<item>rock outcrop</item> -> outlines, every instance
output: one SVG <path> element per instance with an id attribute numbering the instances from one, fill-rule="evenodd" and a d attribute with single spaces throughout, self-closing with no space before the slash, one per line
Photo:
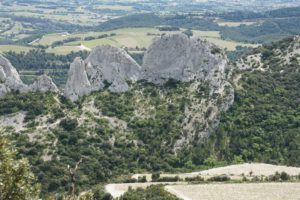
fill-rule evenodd
<path id="1" fill-rule="evenodd" d="M 64 91 L 64 95 L 70 99 L 71 101 L 75 101 L 79 99 L 79 97 L 81 97 L 90 93 L 91 91 L 91 85 L 88 79 L 88 77 L 85 69 L 85 65 L 84 61 L 80 58 L 76 58 L 72 64 L 71 63 L 70 69 L 68 73 L 68 78 Z"/>
<path id="2" fill-rule="evenodd" d="M 0 64 L 1 78 L 1 82 L 5 82 L 7 78 L 11 78 L 15 80 L 16 83 L 23 84 L 17 71 L 12 65 L 10 62 L 10 61 L 0 54 Z"/>
<path id="3" fill-rule="evenodd" d="M 9 60 L 4 57 L 0 54 L 0 98 L 4 97 L 6 94 L 7 93 L 11 91 L 18 91 L 22 93 L 24 92 L 28 92 L 29 90 L 28 86 L 23 83 L 17 71 L 12 65 L 9 61 Z"/>
<path id="4" fill-rule="evenodd" d="M 40 76 L 33 84 L 29 86 L 23 83 L 17 71 L 10 62 L 10 61 L 0 54 L 0 98 L 3 98 L 9 92 L 13 91 L 17 91 L 21 93 L 24 93 L 32 91 L 37 92 L 45 92 L 50 91 L 55 92 L 59 92 L 58 88 L 56 86 L 53 82 L 51 78 L 45 75 Z"/>
<path id="5" fill-rule="evenodd" d="M 125 50 L 110 46 L 107 45 L 103 46 L 99 46 L 94 49 L 93 50 L 85 61 L 86 65 L 86 71 L 90 81 L 92 91 L 102 90 L 106 83 L 111 84 L 108 89 L 113 92 L 122 92 L 126 91 L 130 88 L 125 81 L 131 81 L 135 82 L 139 79 L 140 71 L 140 66 L 127 54 Z"/>
<path id="6" fill-rule="evenodd" d="M 59 90 L 50 77 L 46 75 L 41 75 L 43 76 L 39 76 L 37 80 L 31 85 L 30 86 L 30 90 L 34 92 L 49 92 L 47 91 L 58 93 L 59 91 Z"/>
<path id="7" fill-rule="evenodd" d="M 0 84 L 0 98 L 6 97 L 5 96 L 9 91 L 7 87 L 3 84 Z"/>
<path id="8" fill-rule="evenodd" d="M 188 90 L 193 91 L 200 85 L 207 82 L 209 89 L 209 94 L 204 98 L 200 102 L 196 100 L 191 103 L 190 107 L 185 107 L 185 113 L 186 119 L 183 124 L 183 132 L 181 138 L 175 142 L 174 151 L 188 145 L 197 138 L 201 141 L 210 134 L 218 127 L 220 119 L 220 114 L 232 105 L 234 97 L 233 86 L 227 81 L 230 75 L 231 70 L 224 52 L 216 46 L 208 42 L 197 39 L 190 38 L 183 34 L 176 34 L 174 35 L 166 35 L 156 39 L 146 52 L 143 61 L 143 75 L 141 78 L 153 83 L 162 85 L 171 79 L 182 82 L 188 82 L 193 81 L 194 86 Z M 200 129 L 194 128 L 202 124 Z"/>
<path id="9" fill-rule="evenodd" d="M 98 91 L 106 87 L 112 92 L 118 93 L 128 91 L 130 88 L 127 81 L 133 82 L 140 80 L 145 80 L 152 83 L 159 84 L 163 84 L 171 79 L 183 82 L 188 82 L 194 80 L 207 81 L 212 88 L 211 94 L 223 85 L 226 78 L 226 69 L 228 69 L 228 62 L 223 52 L 216 46 L 205 41 L 190 38 L 183 34 L 177 34 L 173 35 L 167 35 L 156 39 L 145 54 L 142 68 L 122 49 L 106 45 L 97 47 L 93 50 L 85 61 L 76 59 L 71 67 L 67 84 L 65 90 L 65 96 L 75 102 L 80 97 L 94 91 Z"/>
<path id="10" fill-rule="evenodd" d="M 65 89 L 65 96 L 71 100 L 74 101 L 78 100 L 79 97 L 86 95 L 93 91 L 97 91 L 101 90 L 105 87 L 108 87 L 109 91 L 117 93 L 129 91 L 129 86 L 127 81 L 134 82 L 138 80 L 140 75 L 140 66 L 122 49 L 106 45 L 96 47 L 90 54 L 85 61 L 78 58 L 75 59 L 70 68 L 68 80 Z"/>
<path id="11" fill-rule="evenodd" d="M 186 82 L 197 79 L 208 81 L 212 86 L 219 87 L 222 81 L 225 77 L 225 70 L 227 66 L 227 60 L 220 49 L 214 45 L 205 41 L 198 39 L 192 39 L 184 34 L 176 34 L 174 35 L 165 35 L 153 42 L 145 54 L 143 65 L 144 74 L 143 78 L 153 83 L 162 84 L 171 79 L 179 81 Z"/>

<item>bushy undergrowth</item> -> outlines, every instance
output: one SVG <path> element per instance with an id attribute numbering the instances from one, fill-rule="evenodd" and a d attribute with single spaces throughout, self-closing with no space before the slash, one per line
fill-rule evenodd
<path id="1" fill-rule="evenodd" d="M 139 188 L 135 190 L 129 189 L 129 191 L 125 193 L 121 198 L 120 196 L 120 200 L 143 200 L 141 199 L 148 200 L 160 199 L 167 200 L 180 200 L 180 199 L 164 190 L 163 186 L 161 185 L 154 185 L 156 186 L 151 186 L 146 188 L 146 189 Z"/>

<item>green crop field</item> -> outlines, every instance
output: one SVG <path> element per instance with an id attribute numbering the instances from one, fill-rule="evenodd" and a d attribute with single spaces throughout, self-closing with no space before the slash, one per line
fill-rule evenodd
<path id="1" fill-rule="evenodd" d="M 48 45 L 49 47 L 46 51 L 51 53 L 60 54 L 67 54 L 73 51 L 75 52 L 81 50 L 89 50 L 99 45 L 110 45 L 123 48 L 125 47 L 133 49 L 137 48 L 148 48 L 152 42 L 154 38 L 162 35 L 163 34 L 171 34 L 180 33 L 184 30 L 178 31 L 160 31 L 155 28 L 125 28 L 121 29 L 117 29 L 112 31 L 100 32 L 91 32 L 70 34 L 68 33 L 58 33 L 45 35 L 29 44 L 33 46 L 44 45 L 44 46 Z M 220 47 L 231 51 L 235 50 L 237 46 L 245 46 L 256 47 L 257 45 L 250 44 L 238 42 L 227 40 L 223 40 L 220 36 L 219 32 L 215 31 L 203 31 L 193 30 L 194 38 L 200 38 L 206 40 L 215 44 Z M 10 50 L 18 52 L 25 51 L 32 49 L 32 47 L 13 45 L 0 45 L 0 52 L 10 51 Z M 57 46 L 53 48 L 51 46 L 54 42 L 66 40 L 71 38 L 81 38 L 82 40 L 71 42 L 64 43 L 63 45 Z M 85 41 L 84 38 L 92 36 L 93 37 L 97 37 L 105 34 L 107 34 L 110 36 L 104 38 L 98 39 L 89 40 Z M 111 36 L 111 34 L 115 34 Z"/>
<path id="2" fill-rule="evenodd" d="M 13 45 L 0 45 L 0 53 L 11 51 L 20 52 L 27 52 L 32 49 L 33 49 L 33 48 L 25 46 Z"/>

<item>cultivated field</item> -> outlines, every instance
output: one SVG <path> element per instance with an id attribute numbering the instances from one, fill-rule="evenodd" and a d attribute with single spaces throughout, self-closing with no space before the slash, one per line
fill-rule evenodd
<path id="1" fill-rule="evenodd" d="M 261 176 L 261 175 L 265 176 L 269 176 L 274 174 L 277 172 L 285 172 L 289 174 L 290 175 L 299 175 L 300 173 L 300 168 L 295 167 L 281 166 L 259 163 L 245 163 L 247 164 L 233 165 L 225 167 L 216 168 L 208 170 L 203 171 L 199 172 L 204 175 L 211 175 L 211 176 L 223 174 L 230 175 L 239 175 L 243 174 L 248 176 L 251 171 L 252 176 Z"/>
<path id="2" fill-rule="evenodd" d="M 71 42 L 64 44 L 69 46 L 74 45 L 82 44 L 90 48 L 92 48 L 98 45 L 105 44 L 109 44 L 120 47 L 122 46 L 129 47 L 148 47 L 154 37 L 154 34 L 164 34 L 179 33 L 180 31 L 169 32 L 165 31 L 160 31 L 155 28 L 121 28 L 123 29 L 118 29 L 110 31 L 100 32 L 90 32 L 70 34 L 66 33 L 51 34 L 43 36 L 41 39 L 34 42 L 33 45 L 50 45 L 56 41 L 60 41 L 71 38 L 76 38 L 80 37 L 80 38 L 92 36 L 95 37 L 106 34 L 111 35 L 109 34 L 115 33 L 116 35 L 109 37 L 98 39 L 86 41 L 79 41 Z M 148 35 L 152 33 L 153 35 Z"/>
<path id="3" fill-rule="evenodd" d="M 89 48 L 85 48 L 83 45 L 79 46 L 81 45 L 78 45 L 74 46 L 60 46 L 53 48 L 48 48 L 46 51 L 46 52 L 51 53 L 59 54 L 60 55 L 64 55 L 68 54 L 73 51 L 74 52 L 76 52 L 82 50 L 90 51 L 90 49 Z"/>
<path id="4" fill-rule="evenodd" d="M 14 45 L 0 45 L 0 53 L 11 51 L 20 52 L 27 52 L 32 49 L 34 48 L 24 46 Z"/>
<path id="5" fill-rule="evenodd" d="M 137 179 L 139 177 L 146 176 L 148 183 L 135 183 L 113 184 L 106 185 L 106 191 L 115 197 L 119 197 L 127 191 L 130 186 L 134 189 L 140 187 L 145 188 L 154 184 L 166 184 L 165 189 L 175 195 L 185 200 L 264 200 L 300 200 L 300 183 L 238 183 L 234 184 L 230 183 L 208 183 L 197 185 L 189 184 L 186 182 L 156 183 L 151 181 L 151 174 L 136 174 L 131 177 Z M 216 176 L 222 175 L 226 175 L 230 176 L 231 180 L 242 180 L 243 176 L 250 178 L 256 176 L 264 176 L 266 177 L 274 174 L 277 172 L 285 172 L 292 176 L 300 175 L 300 168 L 294 167 L 270 165 L 271 164 L 253 163 L 248 163 L 244 164 L 232 165 L 225 167 L 221 167 L 192 173 L 170 174 L 161 174 L 160 177 L 173 177 L 177 176 L 183 180 L 188 177 L 195 177 L 200 176 L 206 179 Z"/>
<path id="6" fill-rule="evenodd" d="M 244 184 L 213 184 L 191 185 L 170 185 L 165 187 L 166 190 L 184 200 L 240 200 L 300 200 L 300 183 L 252 183 L 248 184 L 246 183 Z"/>
<path id="7" fill-rule="evenodd" d="M 173 34 L 180 33 L 184 30 L 178 31 L 160 31 L 155 28 L 123 28 L 110 31 L 102 32 L 97 32 L 77 33 L 73 34 L 63 33 L 52 34 L 46 35 L 30 44 L 35 45 L 50 45 L 57 41 L 62 41 L 66 39 L 75 38 L 82 38 L 91 36 L 96 37 L 106 34 L 110 35 L 113 34 L 115 35 L 99 39 L 90 40 L 86 41 L 82 40 L 71 42 L 66 43 L 62 46 L 58 46 L 54 48 L 48 48 L 47 51 L 59 54 L 64 54 L 68 53 L 72 51 L 79 51 L 81 46 L 91 49 L 99 45 L 111 45 L 116 47 L 139 48 L 148 48 L 151 43 L 155 37 L 158 37 L 163 34 Z M 231 51 L 235 50 L 236 46 L 249 46 L 254 47 L 258 45 L 235 42 L 236 41 L 229 41 L 221 39 L 219 32 L 215 31 L 203 31 L 193 30 L 194 38 L 199 38 L 207 40 L 219 46 L 224 49 L 227 49 Z"/>
<path id="8" fill-rule="evenodd" d="M 91 25 L 95 25 L 99 23 L 99 21 L 106 21 L 108 18 L 112 18 L 116 15 L 118 15 L 118 11 L 131 11 L 133 8 L 120 5 L 102 5 L 97 9 L 102 9 L 103 15 L 99 15 L 92 10 L 87 8 L 84 4 L 75 7 L 70 6 L 69 10 L 66 6 L 54 6 L 58 0 L 54 0 L 52 5 L 47 3 L 43 4 L 43 1 L 39 4 L 32 4 L 24 2 L 20 3 L 16 2 L 12 2 L 9 4 L 1 4 L 0 0 L 0 12 L 9 12 L 14 13 L 15 16 L 33 17 L 40 18 L 65 22 L 76 24 L 86 25 L 87 24 Z M 111 11 L 114 13 L 110 16 Z"/>

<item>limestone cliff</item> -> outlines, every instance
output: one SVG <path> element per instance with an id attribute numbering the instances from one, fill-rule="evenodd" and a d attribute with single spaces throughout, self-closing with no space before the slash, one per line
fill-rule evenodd
<path id="1" fill-rule="evenodd" d="M 55 92 L 59 92 L 58 88 L 57 87 L 53 82 L 51 78 L 45 75 L 40 76 L 33 84 L 29 86 L 23 83 L 16 69 L 10 62 L 10 61 L 0 54 L 0 98 L 3 98 L 9 92 L 13 91 L 17 91 L 21 93 L 24 93 L 32 91 L 35 92 L 45 92 L 50 91 Z"/>
<path id="2" fill-rule="evenodd" d="M 144 74 L 143 79 L 153 83 L 162 84 L 170 79 L 179 80 L 177 81 L 187 82 L 198 79 L 208 81 L 213 86 L 220 87 L 222 80 L 225 79 L 225 70 L 227 67 L 227 60 L 222 51 L 214 45 L 205 41 L 198 39 L 192 39 L 183 34 L 177 34 L 173 35 L 166 35 L 154 41 L 145 54 L 143 65 Z"/>
<path id="3" fill-rule="evenodd" d="M 91 92 L 91 85 L 88 79 L 85 68 L 85 64 L 83 60 L 80 58 L 76 58 L 72 64 L 71 63 L 70 69 L 68 73 L 68 78 L 64 91 L 64 95 L 70 99 L 71 101 L 75 101 L 79 99 L 78 98 L 88 94 Z"/>
<path id="4" fill-rule="evenodd" d="M 93 91 L 98 91 L 102 89 L 107 86 L 110 91 L 116 93 L 125 92 L 129 90 L 129 86 L 127 81 L 134 82 L 138 80 L 140 75 L 140 66 L 122 49 L 106 45 L 96 47 L 90 54 L 85 61 L 80 60 L 77 57 L 71 66 L 67 83 L 65 89 L 65 96 L 75 102 L 80 97 L 88 94 Z"/>
<path id="5" fill-rule="evenodd" d="M 93 50 L 85 61 L 86 65 L 87 65 L 86 69 L 91 85 L 93 91 L 102 90 L 106 83 L 111 84 L 109 88 L 112 92 L 123 92 L 128 90 L 129 88 L 126 81 L 131 81 L 136 82 L 139 78 L 140 70 L 140 66 L 122 49 L 106 45 L 104 46 L 99 46 L 94 49 Z"/>
<path id="6" fill-rule="evenodd" d="M 7 92 L 12 91 L 26 92 L 29 90 L 28 86 L 25 85 L 20 78 L 20 77 L 17 71 L 12 65 L 5 57 L 0 54 L 0 86 L 1 84 L 0 91 L 0 97 L 4 97 Z"/>
<path id="7" fill-rule="evenodd" d="M 216 46 L 200 39 L 192 39 L 183 34 L 176 34 L 174 35 L 167 35 L 156 39 L 145 54 L 142 67 L 140 66 L 122 49 L 106 45 L 97 47 L 93 50 L 85 61 L 81 63 L 82 68 L 79 74 L 86 75 L 90 84 L 90 88 L 84 88 L 88 91 L 97 91 L 102 90 L 106 85 L 111 92 L 124 92 L 130 89 L 127 82 L 134 82 L 138 80 L 145 80 L 152 83 L 159 84 L 163 84 L 171 79 L 183 82 L 187 82 L 195 80 L 207 81 L 210 85 L 216 89 L 221 87 L 226 77 L 226 71 L 229 70 L 226 57 L 223 52 Z M 73 91 L 72 86 L 69 81 L 66 89 Z M 67 97 L 72 96 L 72 92 L 65 92 Z M 75 73 L 73 68 L 72 71 L 71 76 Z M 72 82 L 76 85 L 76 80 Z M 84 84 L 82 87 L 88 86 Z M 76 77 L 80 80 L 82 78 Z M 89 92 L 83 92 L 87 94 Z"/>

